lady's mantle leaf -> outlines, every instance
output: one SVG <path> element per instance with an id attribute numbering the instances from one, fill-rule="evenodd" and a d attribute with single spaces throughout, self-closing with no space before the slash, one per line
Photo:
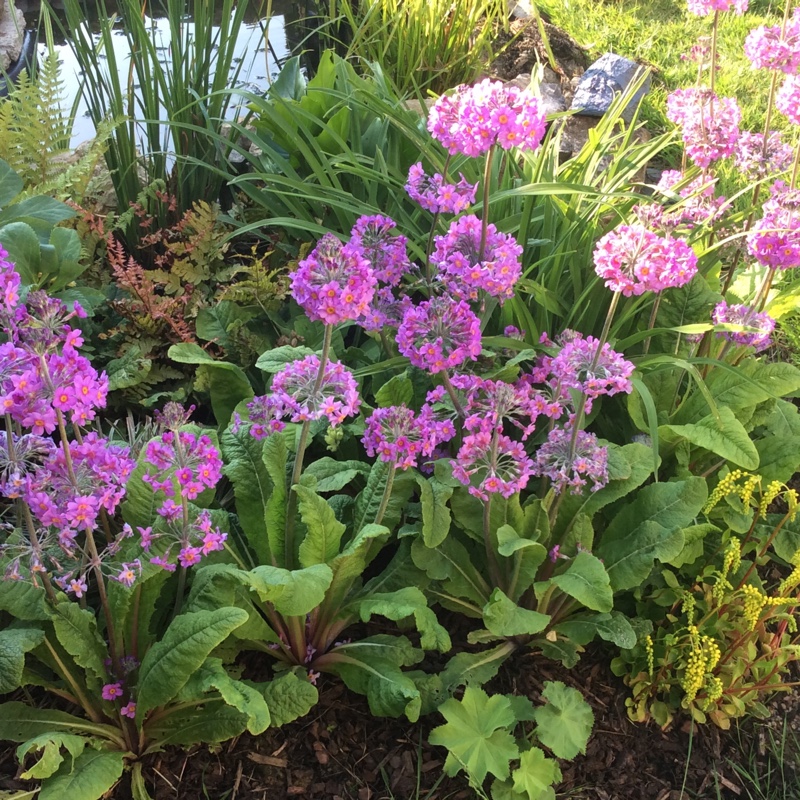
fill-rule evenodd
<path id="1" fill-rule="evenodd" d="M 594 718 L 591 709 L 579 691 L 560 682 L 546 682 L 542 696 L 548 703 L 536 709 L 535 716 L 537 724 L 536 735 L 543 744 L 550 748 L 557 757 L 571 760 L 579 753 L 585 753 L 588 740 L 593 726 Z"/>

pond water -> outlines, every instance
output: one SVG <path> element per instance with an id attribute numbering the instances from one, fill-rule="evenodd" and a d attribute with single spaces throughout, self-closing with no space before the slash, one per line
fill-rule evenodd
<path id="1" fill-rule="evenodd" d="M 300 17 L 300 9 L 295 5 L 273 3 L 273 16 L 269 19 L 248 18 L 241 27 L 236 40 L 234 61 L 231 71 L 231 87 L 247 89 L 254 92 L 265 92 L 289 54 L 292 45 L 287 39 L 287 32 Z M 77 106 L 71 143 L 73 147 L 92 138 L 96 132 L 80 90 L 82 75 L 69 43 L 63 39 L 55 44 L 61 64 L 61 74 L 65 89 L 65 110 L 69 111 L 77 101 Z M 146 17 L 151 35 L 166 63 L 170 62 L 169 35 L 169 23 L 165 16 Z M 127 84 L 131 54 L 123 31 L 119 30 L 114 37 L 114 47 L 122 85 Z M 35 27 L 38 8 L 18 1 L 17 6 L 25 12 L 28 26 Z M 87 13 L 86 27 L 91 31 L 95 41 L 100 41 L 96 23 L 92 24 L 92 13 Z M 40 60 L 46 53 L 46 44 L 40 43 L 37 48 Z M 189 36 L 193 34 L 194 23 L 188 20 L 185 24 Z M 228 118 L 234 118 L 238 111 L 233 103 L 228 112 Z M 238 79 L 234 85 L 233 77 L 238 70 Z M 214 26 L 214 33 L 218 33 L 220 27 Z M 108 6 L 109 14 L 115 10 Z"/>

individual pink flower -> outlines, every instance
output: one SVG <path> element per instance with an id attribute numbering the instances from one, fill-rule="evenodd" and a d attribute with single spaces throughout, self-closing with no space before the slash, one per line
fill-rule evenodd
<path id="1" fill-rule="evenodd" d="M 431 263 L 438 268 L 442 279 L 455 296 L 461 299 L 477 299 L 480 290 L 503 300 L 514 296 L 514 287 L 521 274 L 521 257 L 523 249 L 511 235 L 499 232 L 492 223 L 487 226 L 483 253 L 481 253 L 482 229 L 481 219 L 473 215 L 466 215 L 452 222 L 446 235 L 434 237 L 435 248 L 430 257 Z"/>
<path id="2" fill-rule="evenodd" d="M 406 237 L 395 232 L 396 223 L 388 217 L 381 215 L 361 216 L 351 231 L 350 245 L 358 250 L 370 265 L 378 282 L 395 287 L 411 267 L 406 250 L 407 241 Z"/>
<path id="3" fill-rule="evenodd" d="M 699 167 L 706 168 L 714 161 L 734 154 L 739 136 L 739 125 L 741 118 L 741 112 L 735 100 L 731 98 L 719 97 L 706 88 L 692 87 L 673 91 L 667 98 L 667 117 L 681 127 L 686 153 Z"/>
<path id="4" fill-rule="evenodd" d="M 459 153 L 475 157 L 487 152 L 495 144 L 504 149 L 534 150 L 539 146 L 544 135 L 546 123 L 545 116 L 538 99 L 529 91 L 487 79 L 473 86 L 459 86 L 452 95 L 442 95 L 431 109 L 428 120 L 428 130 L 453 156 Z"/>
<path id="5" fill-rule="evenodd" d="M 444 213 L 457 214 L 469 207 L 475 201 L 478 184 L 470 184 L 461 174 L 459 184 L 446 184 L 444 178 L 439 172 L 430 177 L 426 174 L 420 161 L 410 167 L 407 183 L 404 187 L 409 196 L 423 208 L 433 213 Z"/>
<path id="6" fill-rule="evenodd" d="M 274 376 L 271 389 L 273 396 L 283 409 L 283 416 L 289 416 L 293 423 L 327 418 L 332 427 L 338 425 L 348 417 L 356 414 L 360 406 L 360 399 L 356 382 L 351 372 L 338 361 L 327 361 L 323 373 L 322 380 L 318 381 L 320 366 L 319 356 L 312 354 L 286 365 Z"/>
<path id="7" fill-rule="evenodd" d="M 115 683 L 105 684 L 102 688 L 101 695 L 104 700 L 112 702 L 120 698 L 123 694 L 121 681 Z"/>
<path id="8" fill-rule="evenodd" d="M 136 715 L 136 702 L 130 701 L 120 709 L 120 714 L 131 719 L 134 719 Z"/>
<path id="9" fill-rule="evenodd" d="M 626 225 L 622 224 L 598 240 L 594 253 L 595 272 L 602 278 L 609 289 L 620 292 L 625 296 L 639 295 L 647 291 L 659 292 L 666 288 L 683 286 L 693 278 L 697 271 L 697 257 L 691 247 L 682 239 L 670 237 L 661 237 L 639 225 Z"/>
<path id="10" fill-rule="evenodd" d="M 771 336 L 777 322 L 769 315 L 744 304 L 730 304 L 723 301 L 714 308 L 712 315 L 712 320 L 715 325 L 732 325 L 741 326 L 746 330 L 738 331 L 734 330 L 718 331 L 717 335 L 736 344 L 754 347 L 757 352 L 768 347 L 771 342 Z"/>
<path id="11" fill-rule="evenodd" d="M 567 488 L 580 489 L 586 485 L 587 479 L 592 481 L 591 491 L 597 491 L 608 482 L 607 457 L 607 448 L 600 446 L 595 435 L 585 431 L 579 431 L 575 442 L 574 453 L 572 447 L 573 431 L 568 428 L 555 428 L 549 433 L 547 441 L 538 449 L 531 474 L 546 476 L 552 481 L 554 490 L 559 493 Z"/>
<path id="12" fill-rule="evenodd" d="M 400 353 L 408 358 L 414 366 L 435 373 L 461 366 L 467 359 L 476 360 L 481 351 L 481 336 L 480 321 L 465 302 L 445 296 L 438 296 L 407 309 L 397 332 L 397 342 Z"/>
<path id="13" fill-rule="evenodd" d="M 480 430 L 465 436 L 455 460 L 451 462 L 453 477 L 464 485 L 469 487 L 469 493 L 485 501 L 493 494 L 500 494 L 506 498 L 525 488 L 532 473 L 533 463 L 526 453 L 523 445 L 502 434 L 484 429 Z"/>
<path id="14" fill-rule="evenodd" d="M 319 320 L 328 325 L 356 319 L 364 313 L 372 299 L 377 282 L 374 271 L 360 249 L 351 243 L 344 245 L 332 234 L 325 234 L 308 257 L 300 261 L 297 268 L 290 276 L 292 293 L 296 301 L 303 308 L 310 319 Z"/>
<path id="15" fill-rule="evenodd" d="M 111 578 L 127 587 L 131 587 L 136 580 L 141 574 L 141 561 L 137 559 L 129 563 L 123 562 L 118 573 Z"/>

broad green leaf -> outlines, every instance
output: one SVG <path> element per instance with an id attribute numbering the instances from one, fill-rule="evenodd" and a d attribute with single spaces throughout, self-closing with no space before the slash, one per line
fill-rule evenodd
<path id="1" fill-rule="evenodd" d="M 120 357 L 107 362 L 105 369 L 108 376 L 108 391 L 114 391 L 139 385 L 147 378 L 152 368 L 152 360 L 144 356 L 138 346 L 133 345 Z"/>
<path id="2" fill-rule="evenodd" d="M 156 722 L 148 724 L 147 729 L 148 734 L 154 741 L 153 748 L 168 745 L 186 746 L 202 743 L 216 743 L 230 740 L 245 732 L 248 717 L 220 700 L 208 702 L 201 706 L 183 709 L 161 718 Z"/>
<path id="3" fill-rule="evenodd" d="M 303 473 L 303 477 L 310 476 L 316 479 L 316 490 L 320 493 L 338 491 L 346 486 L 359 476 L 365 476 L 369 474 L 370 468 L 368 464 L 357 460 L 339 461 L 329 457 L 323 457 L 305 467 Z"/>
<path id="4" fill-rule="evenodd" d="M 22 192 L 24 185 L 23 180 L 13 168 L 4 160 L 0 159 L 0 208 L 3 208 L 10 204 L 13 199 Z"/>
<path id="5" fill-rule="evenodd" d="M 762 479 L 762 486 L 766 486 L 773 481 L 788 482 L 800 467 L 800 436 L 767 435 L 755 441 L 755 447 L 758 453 L 759 461 L 758 473 Z"/>
<path id="6" fill-rule="evenodd" d="M 404 374 L 394 376 L 381 386 L 374 396 L 378 407 L 383 408 L 393 406 L 406 406 L 412 401 L 413 395 L 413 382 Z"/>
<path id="7" fill-rule="evenodd" d="M 9 693 L 17 689 L 21 685 L 23 672 L 25 664 L 25 654 L 33 649 L 44 641 L 44 632 L 36 628 L 7 628 L 0 631 L 0 695 Z"/>
<path id="8" fill-rule="evenodd" d="M 54 608 L 52 616 L 53 625 L 60 644 L 73 658 L 77 664 L 89 673 L 97 684 L 107 683 L 108 672 L 104 663 L 107 656 L 107 647 L 98 632 L 95 614 L 87 609 L 82 609 L 73 601 L 65 600 Z"/>
<path id="9" fill-rule="evenodd" d="M 547 681 L 541 696 L 548 702 L 535 710 L 535 715 L 537 726 L 536 735 L 541 742 L 551 749 L 558 758 L 572 759 L 579 753 L 585 753 L 594 722 L 592 710 L 579 691 L 558 681 Z"/>
<path id="10" fill-rule="evenodd" d="M 286 345 L 266 351 L 258 359 L 256 363 L 256 367 L 261 370 L 270 373 L 276 373 L 280 371 L 287 365 L 314 353 L 310 348 L 304 346 L 294 347 Z"/>
<path id="11" fill-rule="evenodd" d="M 64 712 L 53 709 L 31 707 L 21 702 L 11 701 L 0 705 L 0 740 L 23 742 L 43 734 L 51 734 L 55 732 L 73 733 L 78 732 L 102 737 L 116 743 L 123 749 L 125 745 L 118 729 L 114 726 L 91 722 L 86 719 Z"/>
<path id="12" fill-rule="evenodd" d="M 602 612 L 610 612 L 613 606 L 613 593 L 610 586 L 610 579 L 602 562 L 596 556 L 581 550 L 570 563 L 565 572 L 552 578 L 551 582 L 563 592 L 572 597 L 584 606 L 592 610 Z"/>
<path id="13" fill-rule="evenodd" d="M 33 584 L 22 581 L 0 580 L 0 610 L 8 612 L 14 618 L 25 621 L 45 621 L 50 619 L 51 610 L 47 602 L 44 588 L 40 586 L 36 588 Z"/>
<path id="14" fill-rule="evenodd" d="M 373 464 L 365 487 L 357 497 L 354 512 L 354 522 L 353 529 L 356 534 L 365 526 L 374 522 L 382 500 L 389 469 L 385 462 L 378 460 Z M 414 471 L 410 469 L 396 474 L 393 485 L 392 494 L 381 523 L 391 530 L 397 525 L 416 486 Z"/>
<path id="15" fill-rule="evenodd" d="M 374 593 L 359 602 L 359 614 L 363 622 L 368 622 L 373 614 L 379 614 L 391 620 L 398 621 L 413 616 L 417 629 L 421 635 L 420 644 L 423 649 L 447 652 L 451 646 L 449 634 L 439 623 L 434 612 L 428 607 L 426 598 L 422 591 L 416 587 L 409 586 L 396 591 L 382 594 Z"/>
<path id="16" fill-rule="evenodd" d="M 292 571 L 263 564 L 248 573 L 240 573 L 245 581 L 259 596 L 263 602 L 271 602 L 279 613 L 289 616 L 303 616 L 311 611 L 322 602 L 333 577 L 331 567 L 325 564 L 316 564 L 309 567 Z"/>
<path id="17" fill-rule="evenodd" d="M 439 710 L 448 722 L 430 731 L 429 740 L 431 744 L 445 747 L 449 750 L 444 769 L 449 776 L 457 774 L 464 765 L 468 773 L 478 784 L 482 784 L 488 772 L 501 779 L 509 777 L 509 762 L 519 757 L 519 750 L 511 733 L 507 730 L 517 723 L 508 698 L 502 695 L 488 696 L 480 687 L 468 686 L 461 701 L 452 698 L 444 702 Z"/>
<path id="18" fill-rule="evenodd" d="M 450 659 L 441 674 L 442 687 L 450 693 L 459 686 L 473 684 L 482 685 L 496 676 L 501 666 L 513 651 L 515 647 L 509 643 L 504 643 L 493 648 L 476 653 L 464 652 L 458 653 Z"/>
<path id="19" fill-rule="evenodd" d="M 338 521 L 331 506 L 311 488 L 298 483 L 294 488 L 298 496 L 300 516 L 306 526 L 307 533 L 299 548 L 300 563 L 302 567 L 329 563 L 339 552 L 339 545 L 347 527 Z"/>
<path id="20" fill-rule="evenodd" d="M 153 525 L 158 516 L 157 509 L 160 504 L 155 493 L 149 484 L 142 480 L 143 476 L 149 471 L 145 463 L 145 450 L 143 449 L 139 457 L 137 466 L 131 474 L 126 484 L 126 495 L 121 507 L 123 519 L 135 529 L 139 527 L 145 528 Z"/>
<path id="21" fill-rule="evenodd" d="M 265 688 L 263 694 L 269 709 L 272 727 L 281 727 L 306 715 L 318 701 L 318 691 L 304 674 L 301 678 L 293 671 L 284 673 L 272 680 Z"/>
<path id="22" fill-rule="evenodd" d="M 26 755 L 30 753 L 39 757 L 37 761 L 19 776 L 24 780 L 36 779 L 41 780 L 49 777 L 58 770 L 64 760 L 64 756 L 61 751 L 63 747 L 71 757 L 71 764 L 84 750 L 88 742 L 87 738 L 73 734 L 61 732 L 52 732 L 35 736 L 17 747 L 16 755 L 21 765 Z"/>
<path id="23" fill-rule="evenodd" d="M 419 475 L 416 480 L 420 488 L 420 500 L 422 512 L 422 534 L 424 543 L 427 547 L 432 548 L 439 546 L 448 535 L 451 523 L 450 509 L 448 507 L 447 502 L 453 494 L 453 488 L 441 483 L 434 477 L 429 478 Z"/>
<path id="24" fill-rule="evenodd" d="M 652 484 L 640 490 L 634 502 L 627 504 L 609 524 L 595 553 L 603 562 L 610 578 L 612 590 L 617 591 L 636 587 L 648 576 L 656 558 L 666 562 L 679 554 L 684 544 L 682 529 L 690 524 L 706 502 L 707 496 L 706 481 L 698 476 L 682 481 Z"/>
<path id="25" fill-rule="evenodd" d="M 415 565 L 426 573 L 429 578 L 442 583 L 442 590 L 453 597 L 465 599 L 476 605 L 479 610 L 488 602 L 491 592 L 491 588 L 473 563 L 465 546 L 451 535 L 438 548 L 427 548 L 421 540 L 416 540 L 412 543 L 411 554 Z"/>
<path id="26" fill-rule="evenodd" d="M 265 519 L 270 553 L 279 565 L 285 562 L 285 543 L 284 539 L 286 522 L 287 486 L 287 465 L 288 455 L 285 439 L 280 435 L 273 435 L 265 439 L 262 454 L 263 463 L 272 482 L 272 490 L 267 501 Z"/>
<path id="27" fill-rule="evenodd" d="M 512 772 L 514 790 L 520 794 L 526 794 L 529 800 L 554 800 L 556 795 L 552 785 L 562 780 L 561 770 L 556 760 L 547 757 L 540 748 L 534 747 L 520 754 L 520 766 Z"/>
<path id="28" fill-rule="evenodd" d="M 679 567 L 692 563 L 702 555 L 704 551 L 704 541 L 705 537 L 712 533 L 720 531 L 718 527 L 709 523 L 704 523 L 687 527 L 683 529 L 684 544 L 682 550 L 674 557 L 664 562 L 672 566 Z"/>
<path id="29" fill-rule="evenodd" d="M 636 634 L 627 617 L 619 611 L 612 611 L 608 613 L 571 615 L 563 622 L 556 626 L 556 631 L 578 645 L 583 646 L 589 643 L 597 636 L 606 641 L 610 641 L 621 648 L 629 649 L 635 646 L 637 639 Z"/>
<path id="30" fill-rule="evenodd" d="M 24 222 L 18 221 L 0 226 L 0 244 L 7 252 L 9 261 L 15 265 L 16 270 L 20 275 L 23 285 L 29 286 L 38 284 L 40 273 L 41 259 L 39 238 L 31 226 Z"/>
<path id="31" fill-rule="evenodd" d="M 356 580 L 361 577 L 366 567 L 380 550 L 381 546 L 388 538 L 390 533 L 389 529 L 381 525 L 369 524 L 363 528 L 331 562 L 332 578 L 326 594 L 326 606 L 331 609 L 338 609 L 345 601 Z M 373 587 L 377 592 L 377 582 Z"/>
<path id="32" fill-rule="evenodd" d="M 731 409 L 723 406 L 719 408 L 719 419 L 710 414 L 696 423 L 681 425 L 668 425 L 660 427 L 659 434 L 663 440 L 676 437 L 684 438 L 692 444 L 707 450 L 732 463 L 747 470 L 756 470 L 759 465 L 759 455 L 747 431 Z"/>
<path id="33" fill-rule="evenodd" d="M 535 634 L 544 630 L 550 622 L 550 616 L 520 607 L 506 596 L 501 589 L 496 588 L 493 592 L 489 601 L 483 608 L 483 617 L 484 623 L 489 631 L 497 636 L 510 637 Z"/>
<path id="34" fill-rule="evenodd" d="M 274 484 L 267 470 L 263 457 L 265 443 L 251 436 L 246 425 L 241 425 L 235 434 L 230 427 L 223 433 L 220 441 L 224 458 L 224 473 L 232 483 L 236 500 L 236 510 L 240 524 L 249 543 L 261 563 L 269 563 L 271 559 L 266 517 L 266 507 L 274 489 Z"/>
<path id="35" fill-rule="evenodd" d="M 139 669 L 137 708 L 137 716 L 141 721 L 149 710 L 165 705 L 176 695 L 191 676 L 204 662 L 211 651 L 220 644 L 238 627 L 248 620 L 247 612 L 238 608 L 221 608 L 215 611 L 201 611 L 186 613 L 175 618 L 167 629 L 160 641 L 156 642 L 146 654 Z"/>
<path id="36" fill-rule="evenodd" d="M 39 800 L 98 800 L 116 784 L 122 774 L 124 766 L 124 753 L 116 751 L 86 750 L 72 762 L 71 769 L 65 765 L 44 783 L 38 796 Z"/>

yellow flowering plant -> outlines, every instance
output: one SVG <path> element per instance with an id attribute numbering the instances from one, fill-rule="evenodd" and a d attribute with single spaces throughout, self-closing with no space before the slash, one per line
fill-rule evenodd
<path id="1" fill-rule="evenodd" d="M 687 546 L 682 554 L 636 593 L 642 619 L 638 644 L 612 661 L 612 668 L 632 690 L 626 702 L 630 719 L 643 722 L 653 720 L 665 729 L 680 715 L 687 715 L 700 724 L 710 721 L 727 730 L 731 719 L 749 714 L 760 715 L 766 711 L 761 701 L 766 694 L 786 688 L 787 665 L 800 655 L 795 614 L 800 603 L 800 535 L 786 527 L 795 520 L 799 506 L 796 491 L 774 481 L 762 486 L 762 478 L 736 469 L 721 478 L 704 508 L 706 522 L 696 525 L 697 538 L 687 532 Z M 776 506 L 782 513 L 771 513 Z"/>

